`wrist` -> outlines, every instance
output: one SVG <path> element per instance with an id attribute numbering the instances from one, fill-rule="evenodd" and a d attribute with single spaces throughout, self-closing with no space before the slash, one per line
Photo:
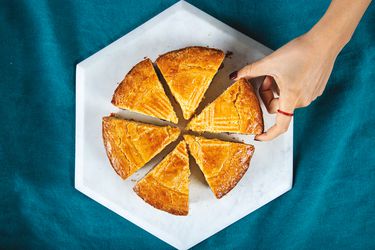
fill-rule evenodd
<path id="1" fill-rule="evenodd" d="M 318 23 L 309 31 L 304 35 L 313 43 L 316 48 L 324 52 L 328 52 L 333 54 L 335 55 L 339 54 L 345 45 L 349 42 L 350 38 L 339 34 L 338 32 L 334 30 L 334 28 L 329 27 L 321 25 Z"/>

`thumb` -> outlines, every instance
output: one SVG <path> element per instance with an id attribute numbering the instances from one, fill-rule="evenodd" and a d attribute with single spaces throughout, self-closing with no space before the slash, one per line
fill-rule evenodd
<path id="1" fill-rule="evenodd" d="M 237 80 L 241 78 L 251 79 L 259 76 L 267 75 L 266 65 L 265 64 L 263 59 L 261 59 L 251 64 L 247 65 L 241 69 L 237 71 L 232 72 L 229 77 L 232 80 Z"/>
<path id="2" fill-rule="evenodd" d="M 285 96 L 283 96 L 283 93 L 281 89 L 281 93 L 279 101 L 279 108 L 277 112 L 276 117 L 275 124 L 265 132 L 262 134 L 256 136 L 254 140 L 265 141 L 271 140 L 273 139 L 284 133 L 288 130 L 294 111 L 295 105 L 295 101 Z"/>

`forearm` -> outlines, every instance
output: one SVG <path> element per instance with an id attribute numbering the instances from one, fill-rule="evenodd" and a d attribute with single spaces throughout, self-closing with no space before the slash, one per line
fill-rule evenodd
<path id="1" fill-rule="evenodd" d="M 337 53 L 348 43 L 352 36 L 356 28 L 367 8 L 371 2 L 371 0 L 332 0 L 331 4 L 324 15 L 318 23 L 308 32 L 313 39 L 317 40 L 321 45 L 328 46 L 332 49 L 336 50 Z"/>

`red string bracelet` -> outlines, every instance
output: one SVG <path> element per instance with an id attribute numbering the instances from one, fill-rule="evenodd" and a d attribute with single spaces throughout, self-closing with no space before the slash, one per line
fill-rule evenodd
<path id="1" fill-rule="evenodd" d="M 281 110 L 279 109 L 278 108 L 277 112 L 284 115 L 292 117 L 294 114 L 293 113 L 289 113 Z"/>

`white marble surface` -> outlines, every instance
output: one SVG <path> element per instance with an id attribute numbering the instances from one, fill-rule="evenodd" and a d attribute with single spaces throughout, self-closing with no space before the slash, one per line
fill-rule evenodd
<path id="1" fill-rule="evenodd" d="M 219 231 L 284 193 L 292 188 L 293 162 L 293 124 L 286 134 L 271 142 L 254 142 L 250 136 L 221 135 L 221 137 L 239 139 L 254 144 L 256 149 L 248 171 L 233 191 L 218 201 L 208 187 L 198 167 L 191 160 L 190 207 L 189 215 L 185 217 L 174 216 L 153 208 L 138 197 L 132 190 L 134 184 L 172 149 L 177 143 L 171 145 L 142 169 L 124 181 L 113 171 L 106 156 L 101 137 L 101 118 L 115 111 L 124 117 L 159 124 L 166 124 L 166 122 L 133 113 L 119 110 L 110 103 L 113 92 L 117 85 L 132 66 L 147 56 L 155 60 L 160 53 L 193 45 L 210 46 L 233 52 L 232 56 L 224 60 L 224 65 L 213 81 L 199 110 L 217 96 L 229 85 L 228 74 L 246 64 L 269 54 L 271 50 L 226 25 L 185 2 L 179 2 L 139 27 L 77 65 L 76 80 L 76 157 L 75 186 L 78 190 L 174 247 L 182 249 L 189 248 Z M 266 127 L 271 126 L 274 118 L 266 113 L 263 106 Z M 184 121 L 178 125 L 184 127 Z M 177 105 L 176 109 L 181 113 Z"/>

